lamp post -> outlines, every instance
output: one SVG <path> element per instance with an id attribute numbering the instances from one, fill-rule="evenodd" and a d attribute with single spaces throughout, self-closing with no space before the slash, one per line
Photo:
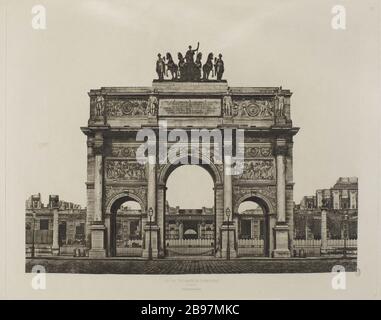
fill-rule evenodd
<path id="1" fill-rule="evenodd" d="M 153 210 L 151 206 L 149 209 L 149 214 L 148 212 L 149 218 L 149 239 L 148 258 L 150 260 L 152 260 L 152 240 L 151 236 L 152 226 L 152 222 Z"/>
<path id="2" fill-rule="evenodd" d="M 347 244 L 348 228 L 348 212 L 345 212 L 344 217 L 344 258 L 348 257 L 347 256 Z"/>
<path id="3" fill-rule="evenodd" d="M 230 213 L 231 213 L 229 208 L 226 209 L 227 223 L 227 249 L 226 256 L 227 260 L 230 260 L 230 223 L 229 219 L 230 217 Z"/>

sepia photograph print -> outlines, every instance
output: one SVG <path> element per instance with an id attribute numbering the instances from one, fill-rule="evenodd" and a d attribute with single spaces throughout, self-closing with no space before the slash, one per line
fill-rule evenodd
<path id="1" fill-rule="evenodd" d="M 263 290 L 262 297 L 284 298 L 286 292 L 300 286 L 290 297 L 303 296 L 315 288 L 311 297 L 349 297 L 379 297 L 380 230 L 379 195 L 380 2 L 371 0 L 277 1 L 151 1 L 121 0 L 41 1 L 24 0 L 2 2 L 1 27 L 3 150 L 2 168 L 5 178 L 2 187 L 2 267 L 6 275 L 2 293 L 6 296 L 30 296 L 46 289 L 45 297 L 67 297 L 65 291 L 58 292 L 60 285 L 79 284 L 88 290 L 74 294 L 80 298 L 96 297 L 105 282 L 104 290 L 114 296 L 141 282 L 141 287 L 132 298 L 137 298 L 150 286 L 151 296 L 168 286 L 169 295 L 192 296 L 192 290 L 201 296 L 231 286 L 236 298 L 255 298 Z"/>

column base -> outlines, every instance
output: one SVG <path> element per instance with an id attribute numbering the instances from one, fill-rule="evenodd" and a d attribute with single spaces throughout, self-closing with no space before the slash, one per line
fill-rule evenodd
<path id="1" fill-rule="evenodd" d="M 230 222 L 228 226 L 226 223 L 221 226 L 221 240 L 222 246 L 220 252 L 220 257 L 224 259 L 228 259 L 228 251 L 230 251 L 229 253 L 229 257 L 231 258 L 235 258 L 237 257 L 237 253 L 235 249 L 235 226 L 233 222 Z M 229 247 L 228 244 L 228 239 L 229 241 Z M 229 248 L 231 250 L 228 250 L 228 246 Z M 229 235 L 229 240 L 228 237 L 228 233 Z"/>
<path id="2" fill-rule="evenodd" d="M 328 252 L 328 248 L 326 247 L 321 247 L 320 252 L 322 254 L 327 254 Z"/>
<path id="3" fill-rule="evenodd" d="M 274 226 L 275 240 L 275 248 L 272 253 L 273 258 L 289 258 L 291 257 L 291 253 L 289 249 L 288 236 L 288 234 L 289 228 L 287 224 L 278 224 Z"/>
<path id="4" fill-rule="evenodd" d="M 149 223 L 147 223 L 144 228 L 145 233 L 145 237 L 144 241 L 145 241 L 144 249 L 142 255 L 143 259 L 144 258 L 150 259 L 150 244 L 149 246 L 150 240 L 150 231 L 151 233 L 151 251 L 152 259 L 157 259 L 159 255 L 158 244 L 158 236 L 159 230 L 160 228 L 156 225 L 152 224 L 151 227 Z"/>
<path id="5" fill-rule="evenodd" d="M 290 258 L 291 256 L 290 250 L 286 249 L 275 249 L 273 252 L 273 258 Z"/>
<path id="6" fill-rule="evenodd" d="M 90 249 L 88 256 L 89 258 L 94 259 L 99 259 L 106 258 L 106 250 L 104 249 Z"/>
<path id="7" fill-rule="evenodd" d="M 104 247 L 104 242 L 105 226 L 101 223 L 97 223 L 90 226 L 91 234 L 91 248 L 89 251 L 89 258 L 105 258 L 106 256 L 106 251 Z"/>
<path id="8" fill-rule="evenodd" d="M 53 248 L 51 249 L 53 257 L 54 256 L 58 256 L 60 252 L 59 246 L 58 248 Z"/>

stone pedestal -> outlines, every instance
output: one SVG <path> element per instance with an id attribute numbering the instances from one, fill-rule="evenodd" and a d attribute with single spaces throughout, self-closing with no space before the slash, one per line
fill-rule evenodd
<path id="1" fill-rule="evenodd" d="M 89 252 L 89 258 L 105 258 L 106 256 L 106 251 L 104 245 L 105 226 L 101 223 L 97 223 L 90 226 L 91 234 L 91 248 Z"/>
<path id="2" fill-rule="evenodd" d="M 158 258 L 158 246 L 159 230 L 159 226 L 152 224 L 151 227 L 149 223 L 147 223 L 144 228 L 145 233 L 145 237 L 144 239 L 145 243 L 144 247 L 143 254 L 142 253 L 143 258 L 149 258 L 150 238 L 151 237 L 152 258 Z"/>
<path id="3" fill-rule="evenodd" d="M 230 254 L 230 258 L 235 258 L 237 257 L 237 253 L 235 249 L 235 227 L 234 223 L 230 222 L 228 227 L 227 222 L 225 222 L 221 227 L 221 250 L 220 254 L 222 258 L 226 259 L 227 257 L 228 247 L 228 243 L 229 241 Z M 229 240 L 228 237 L 228 233 L 229 235 Z"/>
<path id="4" fill-rule="evenodd" d="M 288 244 L 288 229 L 289 229 L 287 224 L 279 224 L 274 227 L 275 241 L 275 249 L 273 252 L 273 257 L 276 258 L 288 258 L 291 256 Z"/>

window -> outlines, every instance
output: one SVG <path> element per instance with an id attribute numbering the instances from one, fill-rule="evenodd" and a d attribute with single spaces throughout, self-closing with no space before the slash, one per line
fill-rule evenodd
<path id="1" fill-rule="evenodd" d="M 59 237 L 60 243 L 61 245 L 66 242 L 66 236 L 67 226 L 66 221 L 62 221 L 61 223 L 60 221 L 59 228 Z"/>
<path id="2" fill-rule="evenodd" d="M 40 219 L 40 230 L 49 230 L 49 220 L 47 219 Z"/>
<path id="3" fill-rule="evenodd" d="M 76 225 L 75 238 L 75 240 L 79 241 L 80 243 L 84 242 L 85 238 L 85 224 L 83 223 L 78 224 L 80 225 Z"/>

